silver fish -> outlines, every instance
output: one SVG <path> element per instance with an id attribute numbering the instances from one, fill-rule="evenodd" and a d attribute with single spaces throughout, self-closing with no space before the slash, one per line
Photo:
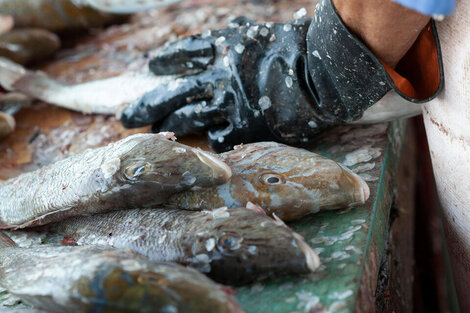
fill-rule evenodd
<path id="1" fill-rule="evenodd" d="M 147 209 L 125 210 L 84 217 L 76 217 L 45 226 L 51 231 L 67 237 L 67 242 L 89 245 L 109 245 L 114 247 L 131 249 L 154 260 L 175 262 L 196 268 L 218 282 L 234 285 L 246 284 L 257 280 L 289 274 L 304 274 L 315 271 L 320 264 L 319 257 L 300 236 L 282 223 L 276 222 L 265 214 L 245 208 L 228 209 L 224 208 L 200 212 L 161 208 L 163 209 Z"/>
<path id="2" fill-rule="evenodd" d="M 180 208 L 194 210 L 200 210 L 223 206 L 236 207 L 244 206 L 247 202 L 251 202 L 265 209 L 268 215 L 275 214 L 284 221 L 290 221 L 299 219 L 308 214 L 326 210 L 349 207 L 363 204 L 368 198 L 370 193 L 367 183 L 360 177 L 341 164 L 306 150 L 272 142 L 260 142 L 236 147 L 236 149 L 219 155 L 220 159 L 230 166 L 233 174 L 229 181 L 225 184 L 201 190 L 193 190 L 174 195 L 167 202 Z"/>
<path id="3" fill-rule="evenodd" d="M 71 216 L 105 212 L 111 210 L 153 206 L 160 204 L 173 194 L 195 186 L 206 187 L 226 182 L 232 173 L 226 164 L 203 151 L 168 140 L 164 135 L 146 134 L 137 134 L 103 147 L 86 151 L 29 173 L 25 173 L 15 178 L 0 182 L 0 228 L 23 228 L 33 224 L 39 225 Z"/>
<path id="4" fill-rule="evenodd" d="M 50 312 L 150 312 L 225 313 L 242 313 L 242 310 L 231 296 L 221 286 L 216 284 L 197 271 L 174 264 L 151 261 L 130 251 L 101 247 L 42 246 L 31 248 L 19 248 L 6 236 L 0 233 L 0 285 L 11 293 L 35 307 Z"/>
<path id="5" fill-rule="evenodd" d="M 153 75 L 147 71 L 136 73 L 125 73 L 119 76 L 76 84 L 68 84 L 52 78 L 43 72 L 37 71 L 31 71 L 26 69 L 20 65 L 5 58 L 0 57 L 0 85 L 7 90 L 20 92 L 37 99 L 68 109 L 85 113 L 107 114 L 120 116 L 125 106 L 144 94 L 144 93 L 153 89 L 158 85 L 169 82 L 175 77 L 167 76 L 161 77 Z"/>

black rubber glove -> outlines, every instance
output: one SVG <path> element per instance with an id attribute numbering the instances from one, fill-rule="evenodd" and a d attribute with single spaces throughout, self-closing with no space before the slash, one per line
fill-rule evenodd
<path id="1" fill-rule="evenodd" d="M 148 93 L 124 111 L 121 119 L 124 127 L 137 127 L 154 124 L 153 131 L 173 131 L 178 136 L 207 130 L 211 145 L 217 151 L 229 150 L 237 144 L 263 140 L 274 140 L 296 145 L 307 143 L 323 128 L 346 123 L 361 117 L 364 111 L 385 95 L 394 85 L 379 60 L 358 40 L 345 27 L 329 0 L 323 0 L 317 8 L 315 18 L 295 21 L 290 23 L 253 25 L 249 23 L 238 27 L 215 31 L 204 36 L 192 36 L 173 43 L 162 49 L 150 63 L 150 70 L 157 75 L 184 75 L 178 80 L 167 85 L 163 85 Z"/>
<path id="2" fill-rule="evenodd" d="M 218 151 L 230 150 L 233 145 L 261 140 L 277 140 L 285 141 L 300 134 L 307 138 L 314 130 L 308 126 L 298 124 L 298 117 L 308 114 L 315 121 L 312 111 L 312 104 L 314 100 L 306 87 L 305 76 L 307 72 L 305 39 L 310 21 L 304 20 L 289 24 L 280 24 L 248 25 L 216 31 L 207 36 L 193 36 L 171 44 L 162 50 L 156 58 L 150 62 L 150 70 L 157 75 L 199 73 L 185 76 L 169 85 L 163 85 L 148 93 L 124 111 L 121 120 L 126 127 L 137 127 L 154 123 L 154 131 L 173 131 L 177 136 L 207 130 L 212 147 Z M 274 123 L 271 111 L 276 111 L 283 117 L 279 124 Z"/>

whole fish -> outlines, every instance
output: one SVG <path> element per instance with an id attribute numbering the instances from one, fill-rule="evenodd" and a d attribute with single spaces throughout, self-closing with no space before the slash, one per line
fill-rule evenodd
<path id="1" fill-rule="evenodd" d="M 231 151 L 219 155 L 220 159 L 230 166 L 233 174 L 227 183 L 202 190 L 193 190 L 173 195 L 167 202 L 180 208 L 194 210 L 200 210 L 223 206 L 234 207 L 244 206 L 247 202 L 251 202 L 265 209 L 268 215 L 275 214 L 284 221 L 290 221 L 299 219 L 308 214 L 320 211 L 354 206 L 362 204 L 368 199 L 370 191 L 366 182 L 360 177 L 341 164 L 306 150 L 272 142 L 261 142 L 239 146 Z"/>
<path id="2" fill-rule="evenodd" d="M 230 168 L 221 161 L 207 153 L 166 139 L 170 135 L 141 134 L 133 135 L 104 147 L 89 150 L 54 163 L 32 172 L 26 173 L 0 183 L 0 228 L 21 228 L 56 221 L 70 216 L 104 212 L 111 210 L 154 206 L 162 203 L 172 194 L 195 186 L 206 187 L 226 182 L 231 174 Z"/>
<path id="3" fill-rule="evenodd" d="M 300 236 L 284 224 L 269 217 L 260 209 L 262 213 L 245 208 L 228 209 L 224 208 L 199 212 L 163 208 L 159 209 L 147 209 L 125 210 L 84 217 L 76 217 L 45 226 L 51 231 L 67 237 L 67 241 L 87 245 L 109 245 L 114 247 L 131 249 L 154 260 L 174 262 L 196 268 L 218 282 L 234 285 L 240 285 L 267 278 L 290 274 L 304 274 L 315 271 L 320 264 L 319 257 Z"/>
<path id="4" fill-rule="evenodd" d="M 156 312 L 166 313 L 170 312 L 205 313 L 242 313 L 241 309 L 232 297 L 220 285 L 216 284 L 197 271 L 174 264 L 151 261 L 130 251 L 101 247 L 41 246 L 30 248 L 19 248 L 6 235 L 0 234 L 0 285 L 14 295 L 37 308 L 50 312 Z"/>
<path id="5" fill-rule="evenodd" d="M 30 63 L 41 60 L 44 58 L 49 56 L 60 48 L 60 41 L 57 35 L 45 30 L 28 28 L 29 29 L 16 29 L 1 35 L 0 36 L 0 56 L 5 57 L 13 61 L 24 65 Z"/>
<path id="6" fill-rule="evenodd" d="M 27 70 L 20 65 L 5 58 L 0 57 L 0 85 L 4 88 L 10 91 L 18 91 L 37 99 L 68 109 L 85 113 L 107 114 L 120 116 L 125 106 L 148 91 L 154 89 L 157 85 L 170 82 L 174 77 L 167 76 L 161 77 L 153 75 L 146 70 L 139 73 L 125 73 L 119 76 L 76 84 L 68 84 L 52 78 L 43 72 Z"/>

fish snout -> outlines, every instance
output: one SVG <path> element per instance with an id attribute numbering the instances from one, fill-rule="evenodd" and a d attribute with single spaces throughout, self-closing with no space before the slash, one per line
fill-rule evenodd
<path id="1" fill-rule="evenodd" d="M 354 184 L 355 189 L 354 194 L 355 203 L 351 204 L 353 205 L 360 204 L 364 204 L 368 199 L 370 195 L 370 190 L 368 184 L 358 175 L 342 164 L 338 163 L 339 166 L 345 171 L 349 174 Z"/>
<path id="2" fill-rule="evenodd" d="M 198 186 L 203 187 L 211 187 L 215 185 L 225 184 L 230 178 L 232 174 L 231 168 L 225 163 L 209 153 L 198 149 L 194 149 L 194 152 L 202 163 L 208 166 L 211 170 L 210 177 L 204 177 L 198 180 Z"/>

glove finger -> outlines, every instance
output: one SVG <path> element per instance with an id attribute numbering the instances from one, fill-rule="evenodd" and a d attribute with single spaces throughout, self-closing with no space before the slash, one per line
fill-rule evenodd
<path id="1" fill-rule="evenodd" d="M 224 128 L 215 128 L 208 131 L 208 136 L 209 142 L 212 148 L 218 153 L 225 152 L 233 149 L 234 146 L 239 144 L 244 143 L 244 138 L 243 134 L 235 129 L 232 123 L 230 123 Z"/>
<path id="2" fill-rule="evenodd" d="M 157 75 L 179 75 L 187 73 L 189 71 L 196 71 L 205 70 L 209 64 L 213 63 L 215 56 L 215 51 L 210 39 L 203 39 L 199 37 L 191 36 L 175 42 L 169 45 L 158 52 L 156 57 L 149 62 L 149 67 L 152 72 Z"/>
<path id="3" fill-rule="evenodd" d="M 168 131 L 174 132 L 176 136 L 183 136 L 189 134 L 201 132 L 212 126 L 216 125 L 225 121 L 223 114 L 217 106 L 207 106 L 207 102 L 203 101 L 202 102 L 194 103 L 183 107 L 172 113 L 160 124 L 155 124 L 151 130 L 155 132 Z"/>
<path id="4" fill-rule="evenodd" d="M 152 124 L 164 119 L 168 114 L 194 101 L 201 100 L 208 100 L 212 98 L 213 92 L 213 87 L 212 83 L 202 80 L 198 75 L 179 79 L 168 84 L 161 85 L 151 91 L 146 93 L 138 100 L 126 108 L 123 112 L 121 117 L 121 121 L 124 127 L 129 128 L 141 127 Z"/>

